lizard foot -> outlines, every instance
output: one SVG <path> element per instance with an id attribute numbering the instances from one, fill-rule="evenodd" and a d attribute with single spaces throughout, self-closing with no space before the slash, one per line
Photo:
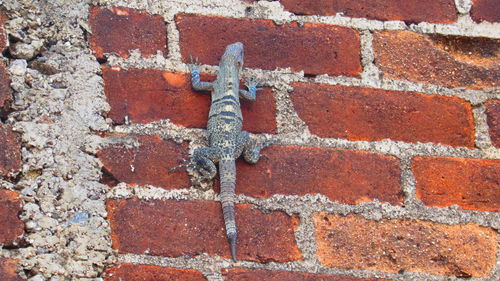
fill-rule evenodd
<path id="1" fill-rule="evenodd" d="M 251 76 L 245 83 L 245 85 L 248 89 L 250 91 L 256 91 L 261 90 L 261 88 L 257 88 L 257 85 L 261 83 L 261 81 L 256 78 L 257 77 Z"/>

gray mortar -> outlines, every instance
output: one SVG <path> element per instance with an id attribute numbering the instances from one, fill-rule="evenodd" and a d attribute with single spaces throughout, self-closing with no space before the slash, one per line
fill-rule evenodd
<path id="1" fill-rule="evenodd" d="M 21 275 L 34 281 L 51 280 L 101 280 L 104 266 L 121 262 L 138 263 L 199 270 L 210 280 L 224 280 L 220 270 L 232 266 L 384 278 L 396 280 L 463 280 L 458 278 L 416 273 L 391 274 L 374 271 L 335 269 L 321 266 L 315 256 L 316 243 L 311 215 L 318 211 L 344 215 L 357 214 L 371 220 L 390 219 L 416 219 L 446 224 L 474 223 L 500 230 L 500 213 L 491 212 L 466 211 L 454 206 L 446 208 L 425 207 L 415 196 L 415 179 L 408 167 L 412 158 L 421 155 L 500 159 L 500 150 L 493 147 L 488 135 L 483 102 L 500 98 L 499 88 L 483 91 L 459 89 L 382 78 L 373 62 L 372 30 L 411 30 L 424 33 L 500 38 L 500 24 L 474 23 L 469 16 L 470 0 L 455 0 L 461 15 L 457 23 L 447 25 L 423 23 L 409 26 L 399 21 L 384 22 L 373 20 L 347 18 L 341 15 L 331 17 L 315 16 L 296 16 L 285 11 L 278 2 L 259 1 L 251 4 L 244 1 L 210 0 L 179 0 L 150 2 L 141 0 L 63 1 L 48 4 L 44 1 L 17 0 L 4 4 L 11 19 L 6 22 L 6 30 L 11 36 L 21 39 L 18 58 L 29 60 L 39 51 L 43 68 L 13 60 L 9 64 L 12 74 L 12 87 L 15 91 L 14 111 L 7 120 L 23 135 L 23 168 L 17 185 L 1 180 L 0 187 L 20 190 L 24 203 L 22 219 L 26 224 L 26 239 L 29 243 L 28 247 L 15 250 L 0 250 L 0 256 L 20 258 Z M 278 145 L 314 146 L 365 151 L 395 156 L 401 161 L 401 182 L 405 197 L 405 207 L 373 201 L 353 206 L 333 202 L 321 195 L 291 196 L 277 195 L 260 200 L 239 194 L 238 203 L 249 203 L 266 212 L 280 211 L 299 216 L 301 223 L 294 235 L 304 260 L 295 262 L 262 264 L 242 261 L 234 265 L 230 260 L 203 254 L 192 259 L 185 257 L 172 258 L 127 254 L 117 255 L 111 248 L 110 232 L 104 204 L 106 199 L 138 198 L 144 200 L 196 200 L 219 201 L 219 196 L 211 188 L 211 183 L 205 183 L 206 192 L 192 186 L 177 190 L 167 190 L 152 186 L 135 186 L 122 183 L 111 189 L 99 183 L 101 164 L 94 156 L 97 150 L 108 145 L 117 144 L 133 147 L 139 145 L 135 137 L 102 138 L 92 133 L 98 131 L 158 136 L 178 142 L 189 141 L 191 150 L 206 145 L 205 130 L 180 127 L 167 120 L 145 124 L 133 124 L 111 127 L 111 120 L 103 118 L 100 114 L 110 109 L 104 98 L 99 66 L 84 39 L 84 30 L 88 31 L 88 3 L 106 6 L 120 6 L 140 9 L 162 16 L 166 21 L 169 53 L 143 58 L 138 51 L 132 51 L 130 58 L 124 59 L 110 55 L 107 64 L 124 68 L 149 68 L 181 72 L 188 72 L 187 66 L 181 61 L 178 30 L 173 19 L 178 12 L 274 20 L 278 25 L 294 21 L 325 23 L 352 27 L 361 33 L 361 57 L 364 68 L 361 78 L 321 76 L 306 79 L 302 72 L 294 72 L 289 69 L 265 70 L 245 69 L 244 76 L 256 75 L 266 86 L 271 87 L 277 104 L 277 135 L 251 135 L 260 140 L 274 138 Z M 307 82 L 370 87 L 391 90 L 413 91 L 427 94 L 459 97 L 473 103 L 477 149 L 472 149 L 428 143 L 407 143 L 389 140 L 369 142 L 340 139 L 322 139 L 311 134 L 306 125 L 298 116 L 290 99 L 291 82 Z M 467 279 L 486 281 L 500 279 L 499 264 L 490 277 Z M 202 72 L 217 73 L 217 66 L 202 65 Z M 41 73 L 36 69 L 53 69 L 59 73 L 51 75 Z M 19 31 L 30 25 L 25 35 Z M 41 41 L 45 47 L 37 49 Z"/>

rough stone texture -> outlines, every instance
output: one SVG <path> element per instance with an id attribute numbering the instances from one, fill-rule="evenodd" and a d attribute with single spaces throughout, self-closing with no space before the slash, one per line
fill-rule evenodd
<path id="1" fill-rule="evenodd" d="M 421 272 L 444 275 L 450 275 L 463 278 L 488 276 L 496 264 L 497 238 L 495 230 L 471 224 L 465 225 L 449 225 L 413 220 L 388 220 L 372 221 L 353 215 L 345 217 L 321 213 L 317 213 L 313 218 L 316 228 L 316 235 L 318 246 L 317 252 L 320 263 L 326 266 L 347 269 L 357 269 L 376 270 L 384 272 Z"/>
<path id="2" fill-rule="evenodd" d="M 103 164 L 103 168 L 108 174 L 108 178 L 103 179 L 105 182 L 111 180 L 111 183 L 122 182 L 130 184 L 146 185 L 151 185 L 167 189 L 186 188 L 190 185 L 188 177 L 185 171 L 181 169 L 173 171 L 168 171 L 179 164 L 179 159 L 184 159 L 188 158 L 188 148 L 187 143 L 181 144 L 177 144 L 172 141 L 163 140 L 157 136 L 132 136 L 133 139 L 139 142 L 139 146 L 128 146 L 125 144 L 114 144 L 100 150 L 97 155 Z"/>
<path id="3" fill-rule="evenodd" d="M 419 0 L 407 0 L 403 2 L 398 0 L 360 0 L 356 1 L 344 0 L 280 0 L 286 9 L 296 14 L 313 15 L 322 15 L 329 16 L 341 13 L 347 17 L 353 17 L 380 20 L 399 20 L 409 22 L 417 22 L 452 23 L 457 20 L 457 13 L 454 0 L 429 0 L 425 1 Z"/>
<path id="4" fill-rule="evenodd" d="M 186 127 L 205 128 L 207 123 L 210 104 L 210 94 L 192 90 L 190 79 L 190 74 L 146 69 L 132 69 L 126 70 L 117 68 L 103 67 L 103 74 L 106 95 L 111 107 L 109 117 L 117 124 L 123 124 L 126 116 L 131 122 L 146 123 L 168 119 L 175 124 Z M 276 107 L 272 91 L 267 87 L 257 93 L 257 98 L 254 102 L 241 100 L 242 113 L 245 121 L 243 129 L 255 133 L 275 133 L 276 129 Z M 211 81 L 215 79 L 215 75 L 202 75 L 203 81 Z"/>
<path id="5" fill-rule="evenodd" d="M 19 218 L 19 214 L 21 211 L 21 201 L 18 196 L 16 192 L 8 190 L 0 190 L 0 244 L 9 245 L 13 245 L 19 237 L 23 234 L 24 230 L 24 226 L 23 222 Z"/>
<path id="6" fill-rule="evenodd" d="M 376 199 L 380 201 L 397 205 L 402 202 L 402 191 L 400 185 L 400 172 L 398 160 L 394 157 L 358 151 L 341 150 L 325 148 L 288 146 L 271 146 L 262 152 L 268 157 L 262 157 L 256 165 L 250 165 L 240 161 L 237 166 L 237 187 L 236 192 L 259 198 L 269 197 L 275 194 L 294 195 L 302 195 L 319 193 L 326 196 L 331 200 L 346 204 L 356 204 Z"/>
<path id="7" fill-rule="evenodd" d="M 223 269 L 223 274 L 227 281 L 244 281 L 255 280 L 278 281 L 286 280 L 289 281 L 376 281 L 378 280 L 383 281 L 383 279 L 370 278 L 366 279 L 340 275 L 314 274 L 299 272 L 276 271 L 268 270 L 257 270 L 237 268 L 230 269 Z"/>
<path id="8" fill-rule="evenodd" d="M 0 117 L 6 116 L 5 115 L 6 111 L 8 111 L 10 107 L 10 105 L 12 101 L 12 94 L 10 86 L 10 81 L 8 71 L 5 66 L 3 62 L 0 62 Z"/>
<path id="9" fill-rule="evenodd" d="M 95 6 L 91 8 L 89 21 L 92 31 L 89 42 L 96 56 L 101 59 L 104 58 L 104 53 L 115 53 L 123 57 L 128 57 L 130 50 L 139 49 L 143 56 L 149 56 L 155 54 L 160 51 L 165 55 L 167 54 L 166 27 L 163 18 L 157 15 L 151 15 L 145 12 L 121 7 L 103 8 Z"/>
<path id="10" fill-rule="evenodd" d="M 472 114 L 472 108 L 470 104 L 458 98 L 424 94 L 381 90 L 368 88 L 301 83 L 293 83 L 294 90 L 291 96 L 295 109 L 301 119 L 305 121 L 312 133 L 321 137 L 334 138 L 343 138 L 351 140 L 380 140 L 388 138 L 395 140 L 410 142 L 431 142 L 459 146 L 474 147 L 474 122 Z"/>
<path id="11" fill-rule="evenodd" d="M 492 211 L 500 212 L 500 161 L 496 160 L 471 159 L 444 157 L 416 157 L 412 162 L 412 170 L 416 178 L 417 197 L 427 205 L 432 206 L 445 207 L 455 204 L 459 206 L 463 209 L 471 210 Z"/>
<path id="12" fill-rule="evenodd" d="M 14 132 L 13 132 L 11 126 L 0 124 L 0 176 L 8 177 L 16 174 L 21 168 L 21 144 L 18 135 Z"/>
<path id="13" fill-rule="evenodd" d="M 307 74 L 326 74 L 352 76 L 359 77 L 362 70 L 360 59 L 360 38 L 357 32 L 349 28 L 324 24 L 304 23 L 302 27 L 296 23 L 277 25 L 269 20 L 261 20 L 239 19 L 209 16 L 183 14 L 176 17 L 176 21 L 180 34 L 180 46 L 183 60 L 187 62 L 190 55 L 198 56 L 201 63 L 217 65 L 226 45 L 239 41 L 245 45 L 245 67 L 271 69 L 289 67 L 296 71 L 302 70 Z"/>
<path id="14" fill-rule="evenodd" d="M 489 127 L 489 131 L 490 137 L 492 142 L 495 147 L 500 148 L 500 101 L 496 100 L 489 102 L 485 104 L 487 117 L 487 122 Z"/>
<path id="15" fill-rule="evenodd" d="M 500 2 L 497 0 L 473 0 L 473 5 L 471 11 L 471 15 L 472 19 L 476 22 L 488 21 L 489 22 L 500 22 Z"/>
<path id="16" fill-rule="evenodd" d="M 18 261 L 19 260 L 8 258 L 4 258 L 0 257 L 0 276 L 2 281 L 21 281 L 25 280 L 21 278 L 16 272 L 16 268 Z"/>
<path id="17" fill-rule="evenodd" d="M 194 256 L 203 253 L 230 258 L 229 246 L 225 234 L 220 203 L 205 201 L 150 201 L 146 202 L 135 199 L 116 201 L 108 201 L 108 209 L 112 232 L 113 247 L 121 253 L 131 253 L 167 256 L 169 257 Z M 273 212 L 265 214 L 258 210 L 252 209 L 250 205 L 236 205 L 236 221 L 238 228 L 238 235 L 237 256 L 239 260 L 263 262 L 284 262 L 298 260 L 302 257 L 298 250 L 293 233 L 297 227 L 298 219 L 281 212 Z"/>
<path id="18" fill-rule="evenodd" d="M 382 71 L 385 77 L 390 78 L 442 85 L 449 87 L 462 87 L 474 89 L 484 89 L 498 87 L 500 78 L 500 39 L 496 39 L 437 35 L 425 35 L 407 31 L 381 31 L 374 34 L 373 46 L 375 55 L 375 63 Z"/>
<path id="19" fill-rule="evenodd" d="M 106 274 L 105 281 L 157 281 L 205 281 L 207 280 L 199 271 L 171 268 L 149 265 L 120 264 L 107 270 Z"/>

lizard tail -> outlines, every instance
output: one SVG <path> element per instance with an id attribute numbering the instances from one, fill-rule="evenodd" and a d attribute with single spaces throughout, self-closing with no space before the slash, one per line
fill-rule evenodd
<path id="1" fill-rule="evenodd" d="M 235 160 L 221 160 L 219 163 L 220 182 L 221 189 L 220 194 L 225 226 L 226 230 L 226 234 L 230 244 L 231 250 L 232 258 L 236 263 L 236 251 L 237 231 L 235 219 L 234 202 L 235 204 L 235 189 L 236 175 Z"/>

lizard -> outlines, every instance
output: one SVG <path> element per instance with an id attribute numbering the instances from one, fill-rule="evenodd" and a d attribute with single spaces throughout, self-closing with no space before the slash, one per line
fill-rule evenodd
<path id="1" fill-rule="evenodd" d="M 255 164 L 260 159 L 260 150 L 269 144 L 257 145 L 251 141 L 248 132 L 242 130 L 243 117 L 240 107 L 240 98 L 252 101 L 256 99 L 257 85 L 256 79 L 251 78 L 245 83 L 247 90 L 240 89 L 239 85 L 244 59 L 244 46 L 240 41 L 227 46 L 220 60 L 217 77 L 214 82 L 201 82 L 199 66 L 197 58 L 189 64 L 192 88 L 196 91 L 211 91 L 211 104 L 208 118 L 207 131 L 209 146 L 195 149 L 191 157 L 189 165 L 195 168 L 201 176 L 200 180 L 212 180 L 217 172 L 216 164 L 218 164 L 220 181 L 220 198 L 224 220 L 226 235 L 230 246 L 232 259 L 236 262 L 237 227 L 236 227 L 234 206 L 235 202 L 236 170 L 235 161 L 243 154 L 244 159 L 249 163 Z"/>

